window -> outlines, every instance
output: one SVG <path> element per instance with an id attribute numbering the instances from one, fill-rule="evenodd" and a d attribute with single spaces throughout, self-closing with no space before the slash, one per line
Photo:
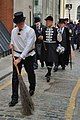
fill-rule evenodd
<path id="1" fill-rule="evenodd" d="M 35 4 L 37 7 L 38 3 L 38 0 L 35 0 Z"/>
<path id="2" fill-rule="evenodd" d="M 80 6 L 78 6 L 77 11 L 77 19 L 80 19 Z"/>

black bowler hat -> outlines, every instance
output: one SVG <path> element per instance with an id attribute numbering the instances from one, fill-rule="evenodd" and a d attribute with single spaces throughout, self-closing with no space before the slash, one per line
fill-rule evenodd
<path id="1" fill-rule="evenodd" d="M 41 21 L 40 17 L 36 16 L 35 18 L 34 16 L 34 23 L 40 22 Z"/>
<path id="2" fill-rule="evenodd" d="M 61 24 L 66 23 L 63 21 L 66 21 L 62 18 L 59 19 L 59 24 Z"/>
<path id="3" fill-rule="evenodd" d="M 23 22 L 24 22 L 24 21 L 26 17 L 23 16 L 23 12 L 16 12 L 14 15 L 14 17 L 13 22 L 17 24 Z"/>
<path id="4" fill-rule="evenodd" d="M 49 16 L 45 18 L 46 22 L 48 20 L 53 21 L 53 17 L 51 16 Z"/>

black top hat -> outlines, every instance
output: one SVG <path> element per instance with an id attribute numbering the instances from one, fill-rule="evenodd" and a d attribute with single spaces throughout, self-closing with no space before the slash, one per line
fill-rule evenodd
<path id="1" fill-rule="evenodd" d="M 53 17 L 51 16 L 49 16 L 45 18 L 46 22 L 48 20 L 53 21 Z"/>
<path id="2" fill-rule="evenodd" d="M 66 21 L 62 18 L 59 19 L 59 24 L 64 23 L 66 23 L 63 21 Z"/>
<path id="3" fill-rule="evenodd" d="M 40 22 L 41 21 L 40 17 L 36 16 L 35 18 L 34 16 L 34 23 Z"/>
<path id="4" fill-rule="evenodd" d="M 24 21 L 26 17 L 23 16 L 23 12 L 16 12 L 14 15 L 14 17 L 13 22 L 17 24 L 23 22 L 24 22 Z"/>
<path id="5" fill-rule="evenodd" d="M 68 18 L 65 18 L 64 21 L 68 21 Z"/>

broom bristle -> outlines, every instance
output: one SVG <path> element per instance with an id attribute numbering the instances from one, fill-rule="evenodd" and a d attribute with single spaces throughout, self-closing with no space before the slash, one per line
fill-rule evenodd
<path id="1" fill-rule="evenodd" d="M 27 88 L 22 78 L 23 77 L 19 75 L 20 91 L 20 94 L 22 106 L 22 114 L 27 115 L 27 116 L 32 115 L 32 113 L 34 109 L 34 104 L 29 93 Z"/>

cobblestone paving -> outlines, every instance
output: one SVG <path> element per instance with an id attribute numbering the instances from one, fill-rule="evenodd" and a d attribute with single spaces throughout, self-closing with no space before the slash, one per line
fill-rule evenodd
<path id="1" fill-rule="evenodd" d="M 11 85 L 7 87 L 0 91 L 0 120 L 66 120 L 65 117 L 65 113 L 67 109 L 69 102 L 71 94 L 77 82 L 80 78 L 80 68 L 79 66 L 80 62 L 80 57 L 78 52 L 75 52 L 75 57 L 73 63 L 73 68 L 71 71 L 68 65 L 68 68 L 67 66 L 65 71 L 62 71 L 60 67 L 59 70 L 59 71 L 55 73 L 52 70 L 52 74 L 50 83 L 47 83 L 45 77 L 44 77 L 47 71 L 46 72 L 46 67 L 42 68 L 39 65 L 39 69 L 34 72 L 36 72 L 37 82 L 36 90 L 34 96 L 32 97 L 35 107 L 35 111 L 34 109 L 33 115 L 29 116 L 25 116 L 21 114 L 21 104 L 19 99 L 19 103 L 14 107 L 8 107 L 8 104 L 10 100 L 11 92 Z M 80 120 L 80 92 L 79 90 L 76 99 L 76 104 L 75 109 L 73 115 L 73 120 Z M 11 76 L 9 76 L 1 81 L 0 82 L 0 86 L 2 85 L 11 79 Z M 26 80 L 26 76 L 24 76 L 24 80 L 28 87 L 28 81 Z"/>

